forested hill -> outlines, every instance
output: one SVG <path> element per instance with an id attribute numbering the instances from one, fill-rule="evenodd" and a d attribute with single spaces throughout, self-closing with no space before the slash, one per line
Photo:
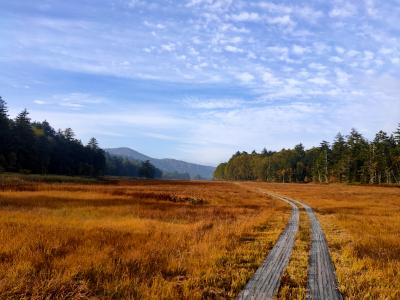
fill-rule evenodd
<path id="1" fill-rule="evenodd" d="M 45 174 L 78 175 L 89 176 L 109 175 L 124 176 L 130 176 L 150 178 L 157 178 L 162 176 L 162 172 L 156 168 L 148 161 L 140 162 L 131 161 L 105 154 L 104 150 L 99 147 L 95 138 L 91 138 L 87 145 L 83 145 L 81 141 L 76 138 L 72 129 L 58 130 L 53 129 L 47 121 L 39 122 L 31 122 L 28 111 L 24 110 L 14 119 L 9 119 L 6 103 L 0 96 L 0 171 Z"/>
<path id="2" fill-rule="evenodd" d="M 180 160 L 166 158 L 160 159 L 150 157 L 132 149 L 125 147 L 115 148 L 105 149 L 105 151 L 113 155 L 119 156 L 131 159 L 142 161 L 148 160 L 156 167 L 163 171 L 165 177 L 169 175 L 173 178 L 178 178 L 180 173 L 181 175 L 187 174 L 188 178 L 197 179 L 195 178 L 211 179 L 213 175 L 215 169 L 214 167 L 185 162 Z"/>
<path id="3" fill-rule="evenodd" d="M 220 164 L 214 172 L 214 179 L 237 180 L 260 180 L 274 182 L 338 182 L 379 184 L 384 183 L 395 183 L 400 184 L 400 123 L 398 129 L 390 135 L 382 131 L 378 132 L 373 140 L 369 141 L 354 129 L 346 136 L 338 134 L 332 144 L 324 141 L 317 147 L 305 150 L 302 144 L 297 145 L 292 149 L 283 149 L 277 152 L 264 149 L 260 154 L 254 151 L 250 154 L 243 152 L 236 152 L 228 162 Z"/>

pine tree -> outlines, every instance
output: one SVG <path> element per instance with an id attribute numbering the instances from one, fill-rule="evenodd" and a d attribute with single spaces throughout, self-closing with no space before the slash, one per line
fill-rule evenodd
<path id="1" fill-rule="evenodd" d="M 348 172 L 349 161 L 348 148 L 344 136 L 339 132 L 336 136 L 334 141 L 332 145 L 332 155 L 331 153 L 332 161 L 332 171 L 335 179 L 341 182 L 346 180 L 346 175 Z"/>
<path id="2" fill-rule="evenodd" d="M 6 103 L 2 98 L 0 95 L 0 171 L 8 168 L 8 165 L 7 158 L 10 154 L 10 121 L 8 118 L 8 111 Z"/>
<path id="3" fill-rule="evenodd" d="M 88 147 L 93 150 L 95 150 L 99 149 L 99 148 L 97 140 L 93 137 L 89 140 L 88 145 Z"/>
<path id="4" fill-rule="evenodd" d="M 394 133 L 393 132 L 394 139 L 396 143 L 397 146 L 400 146 L 400 124 L 399 122 L 398 127 Z"/>
<path id="5" fill-rule="evenodd" d="M 35 163 L 36 155 L 34 146 L 35 142 L 34 134 L 32 128 L 28 112 L 25 108 L 21 113 L 19 113 L 15 119 L 13 129 L 13 147 L 15 151 L 17 159 L 17 169 L 20 170 L 33 171 Z"/>
<path id="6" fill-rule="evenodd" d="M 349 150 L 349 157 L 348 180 L 351 182 L 365 182 L 368 171 L 367 165 L 368 157 L 368 152 L 369 148 L 368 143 L 364 138 L 357 130 L 353 128 L 347 138 L 347 143 Z"/>

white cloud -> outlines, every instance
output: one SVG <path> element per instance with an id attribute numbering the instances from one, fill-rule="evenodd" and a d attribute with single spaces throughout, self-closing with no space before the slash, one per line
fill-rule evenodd
<path id="1" fill-rule="evenodd" d="M 350 17 L 356 14 L 357 12 L 357 7 L 348 2 L 341 2 L 341 3 L 336 5 L 329 13 L 329 16 L 333 18 L 337 17 L 342 18 Z"/>
<path id="2" fill-rule="evenodd" d="M 350 57 L 354 57 L 360 54 L 360 52 L 356 50 L 350 50 L 345 54 Z"/>
<path id="3" fill-rule="evenodd" d="M 244 40 L 239 36 L 234 36 L 236 37 L 229 38 L 228 41 L 230 43 L 237 44 L 242 42 Z"/>
<path id="4" fill-rule="evenodd" d="M 68 107 L 73 109 L 77 109 L 82 108 L 85 106 L 79 103 L 66 102 L 62 102 L 58 104 L 61 106 Z"/>
<path id="5" fill-rule="evenodd" d="M 167 43 L 169 44 L 165 44 L 161 45 L 161 49 L 165 51 L 170 52 L 174 51 L 176 46 L 175 45 L 174 43 Z"/>
<path id="6" fill-rule="evenodd" d="M 128 6 L 132 8 L 140 7 L 141 6 L 146 5 L 146 1 L 138 0 L 131 0 L 128 2 Z"/>
<path id="7" fill-rule="evenodd" d="M 90 18 L 91 22 L 79 21 L 79 17 L 72 19 L 37 19 L 33 17 L 22 18 L 17 14 L 12 18 L 7 16 L 1 29 L 3 53 L 0 62 L 8 68 L 6 74 L 0 74 L 0 86 L 12 87 L 18 94 L 22 71 L 24 67 L 34 64 L 56 72 L 65 70 L 83 74 L 95 82 L 101 75 L 105 83 L 110 74 L 117 82 L 121 77 L 133 80 L 156 80 L 166 95 L 147 95 L 141 90 L 136 91 L 140 96 L 130 99 L 136 106 L 141 100 L 153 108 L 168 109 L 171 113 L 154 114 L 144 110 L 142 118 L 134 109 L 122 114 L 124 121 L 119 121 L 118 101 L 113 102 L 114 106 L 96 105 L 98 97 L 81 93 L 77 95 L 68 94 L 71 85 L 60 85 L 60 95 L 29 99 L 38 110 L 46 107 L 71 113 L 66 120 L 74 128 L 75 119 L 84 117 L 88 110 L 110 110 L 84 122 L 96 124 L 96 120 L 114 111 L 115 117 L 107 119 L 107 126 L 117 126 L 104 132 L 116 131 L 128 124 L 131 132 L 125 132 L 126 140 L 131 139 L 135 131 L 155 133 L 154 138 L 171 135 L 163 126 L 177 130 L 183 128 L 178 140 L 195 149 L 196 140 L 184 137 L 194 132 L 198 122 L 210 126 L 206 129 L 220 129 L 215 140 L 238 127 L 241 121 L 252 120 L 248 107 L 255 103 L 264 112 L 256 115 L 265 121 L 272 114 L 285 113 L 296 105 L 281 107 L 281 103 L 311 102 L 295 108 L 301 113 L 318 103 L 328 111 L 324 118 L 338 118 L 338 112 L 328 105 L 342 106 L 359 100 L 361 109 L 368 110 L 370 95 L 378 100 L 380 95 L 391 94 L 391 108 L 398 107 L 398 90 L 388 92 L 384 77 L 370 94 L 375 77 L 386 73 L 398 78 L 400 60 L 397 12 L 390 3 L 367 0 L 353 1 L 334 0 L 328 10 L 320 11 L 323 1 L 307 2 L 308 7 L 295 1 L 264 1 L 260 4 L 256 1 L 204 0 L 186 1 L 188 8 L 173 1 L 166 1 L 163 10 L 153 10 L 150 1 L 130 1 L 135 9 L 129 10 L 129 16 L 122 23 L 102 18 L 110 7 L 101 3 L 97 6 L 99 18 Z M 239 147 L 257 144 L 263 132 L 253 132 L 249 125 L 241 134 L 243 145 L 221 138 L 221 142 L 230 145 L 226 148 L 213 144 L 207 146 L 217 153 L 231 153 Z M 81 86 L 100 94 L 123 98 L 127 94 L 132 96 L 132 90 L 124 88 L 116 94 L 101 85 L 94 87 L 84 80 Z M 194 100 L 190 105 L 170 105 L 169 90 L 173 95 L 203 97 L 205 93 L 212 98 Z M 46 92 L 35 93 L 33 89 L 46 89 L 46 85 L 30 80 L 31 95 L 42 95 Z M 290 140 L 280 128 L 273 128 L 282 139 Z M 236 93 L 247 100 L 223 98 Z M 394 112 L 372 105 L 382 114 Z M 210 111 L 225 111 L 208 119 Z M 212 89 L 197 88 L 209 83 L 214 84 Z M 114 9 L 120 9 L 122 1 L 114 1 Z M 206 135 L 209 130 L 203 132 L 202 144 L 207 144 Z M 159 118 L 163 119 L 154 129 L 151 125 Z M 206 150 L 194 150 L 192 158 Z M 345 123 L 351 127 L 353 120 L 350 116 Z M 370 77 L 369 85 L 364 84 L 364 76 Z M 324 15 L 328 16 L 329 10 L 333 19 L 323 19 Z M 52 82 L 46 76 L 37 80 Z M 317 126 L 315 119 L 306 125 Z M 267 101 L 270 109 L 260 107 Z M 236 86 L 243 83 L 239 93 Z M 173 144 L 177 150 L 184 146 Z M 195 89 L 187 89 L 186 82 Z M 89 130 L 82 123 L 81 130 Z M 17 70 L 12 74 L 10 66 Z M 127 0 L 122 5 L 126 10 Z M 156 98 L 161 102 L 149 101 Z M 322 24 L 309 24 L 318 21 Z M 248 119 L 241 118 L 244 113 Z M 250 24 L 256 21 L 261 24 Z"/>
<path id="8" fill-rule="evenodd" d="M 310 63 L 309 66 L 309 68 L 317 70 L 325 70 L 326 68 L 327 67 L 319 63 Z"/>
<path id="9" fill-rule="evenodd" d="M 178 141 L 179 139 L 177 137 L 165 134 L 154 132 L 141 132 L 142 135 L 156 139 L 160 140 L 169 141 Z"/>
<path id="10" fill-rule="evenodd" d="M 297 55 L 302 55 L 310 51 L 309 50 L 307 47 L 303 47 L 299 45 L 294 44 L 292 48 L 292 52 Z"/>
<path id="11" fill-rule="evenodd" d="M 369 61 L 374 59 L 375 55 L 373 52 L 369 51 L 364 51 L 364 59 Z"/>
<path id="12" fill-rule="evenodd" d="M 230 45 L 226 45 L 224 49 L 229 52 L 236 53 L 240 53 L 244 52 L 244 50 L 235 46 Z"/>
<path id="13" fill-rule="evenodd" d="M 42 100 L 34 100 L 33 102 L 36 104 L 40 105 L 44 105 L 48 103 L 47 102 Z"/>
<path id="14" fill-rule="evenodd" d="M 59 94 L 53 95 L 45 99 L 39 99 L 32 101 L 38 105 L 47 105 L 67 107 L 69 108 L 76 109 L 84 108 L 84 107 L 96 105 L 107 103 L 108 102 L 104 98 L 86 93 L 76 92 L 66 94 Z"/>
<path id="15" fill-rule="evenodd" d="M 349 78 L 350 80 L 350 76 L 349 74 L 345 72 L 340 69 L 336 68 L 335 70 L 337 81 L 340 84 L 344 84 L 348 83 Z"/>
<path id="16" fill-rule="evenodd" d="M 273 2 L 262 2 L 257 5 L 260 7 L 271 13 L 283 15 L 290 15 L 292 14 L 297 16 L 307 21 L 311 22 L 315 22 L 323 16 L 323 12 L 317 10 L 312 7 L 308 6 L 293 6 L 271 3 Z"/>
<path id="17" fill-rule="evenodd" d="M 394 52 L 394 49 L 383 47 L 379 49 L 379 53 L 385 55 L 390 54 Z"/>
<path id="18" fill-rule="evenodd" d="M 314 44 L 313 42 L 314 51 L 319 55 L 323 55 L 331 50 L 330 46 L 325 43 L 321 42 L 315 42 Z"/>
<path id="19" fill-rule="evenodd" d="M 189 98 L 182 101 L 185 106 L 196 109 L 212 110 L 219 109 L 228 109 L 237 108 L 242 106 L 244 102 L 243 100 L 235 99 L 201 99 Z"/>
<path id="20" fill-rule="evenodd" d="M 247 55 L 248 58 L 251 59 L 257 59 L 257 57 L 255 53 L 251 51 L 249 51 Z"/>
<path id="21" fill-rule="evenodd" d="M 244 83 L 248 83 L 252 82 L 255 78 L 253 75 L 247 72 L 241 72 L 243 73 L 239 73 L 235 74 L 235 77 L 240 80 L 240 81 Z"/>
<path id="22" fill-rule="evenodd" d="M 400 58 L 398 57 L 394 57 L 396 58 L 392 58 L 391 61 L 393 64 L 399 64 L 400 62 Z"/>
<path id="23" fill-rule="evenodd" d="M 189 7 L 195 6 L 201 4 L 201 3 L 206 1 L 203 0 L 191 0 L 187 2 L 186 6 Z"/>
<path id="24" fill-rule="evenodd" d="M 258 6 L 270 12 L 284 14 L 288 14 L 292 13 L 293 9 L 293 8 L 289 6 L 281 5 L 270 2 L 262 2 L 258 3 Z"/>
<path id="25" fill-rule="evenodd" d="M 286 26 L 291 27 L 295 26 L 297 24 L 291 19 L 290 15 L 283 15 L 285 16 L 270 17 L 266 18 L 267 23 L 274 25 Z"/>
<path id="26" fill-rule="evenodd" d="M 271 52 L 272 52 L 272 54 L 276 56 L 277 59 L 284 61 L 290 61 L 289 56 L 289 49 L 286 47 L 274 46 L 270 46 L 272 47 L 267 47 L 267 50 Z"/>
<path id="27" fill-rule="evenodd" d="M 146 20 L 143 24 L 146 26 L 150 28 L 160 29 L 164 29 L 167 27 L 163 24 L 159 23 L 153 23 Z"/>
<path id="28" fill-rule="evenodd" d="M 336 48 L 335 46 L 335 50 L 340 54 L 343 54 L 345 51 L 345 49 L 341 47 L 337 46 Z"/>
<path id="29" fill-rule="evenodd" d="M 330 83 L 328 80 L 322 77 L 315 77 L 308 79 L 309 82 L 319 85 L 326 85 Z"/>
<path id="30" fill-rule="evenodd" d="M 378 12 L 376 8 L 375 9 L 375 5 L 374 0 L 365 0 L 365 7 L 368 15 L 372 17 L 373 17 L 377 16 Z"/>
<path id="31" fill-rule="evenodd" d="M 304 7 L 297 7 L 294 11 L 294 13 L 302 18 L 307 21 L 311 22 L 315 22 L 317 21 L 324 16 L 323 12 L 312 8 L 307 6 L 302 6 Z"/>
<path id="32" fill-rule="evenodd" d="M 337 56 L 333 56 L 329 58 L 329 61 L 337 63 L 343 62 L 343 59 Z"/>
<path id="33" fill-rule="evenodd" d="M 257 21 L 261 20 L 261 18 L 259 14 L 254 12 L 240 12 L 239 14 L 235 14 L 230 16 L 229 19 L 240 22 Z"/>
<path id="34" fill-rule="evenodd" d="M 262 75 L 262 79 L 266 84 L 273 85 L 278 85 L 282 83 L 279 79 L 274 76 L 271 72 L 267 71 L 264 71 Z"/>

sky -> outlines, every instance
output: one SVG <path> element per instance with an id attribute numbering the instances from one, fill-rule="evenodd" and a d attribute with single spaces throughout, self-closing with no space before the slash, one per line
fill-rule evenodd
<path id="1" fill-rule="evenodd" d="M 0 95 L 6 100 L 12 117 L 26 107 L 34 121 L 48 120 L 56 129 L 71 127 L 84 144 L 94 135 L 103 148 L 127 146 L 156 158 L 170 157 L 204 164 L 215 165 L 228 159 L 235 151 L 272 150 L 291 147 L 301 142 L 306 148 L 319 145 L 322 140 L 332 141 L 337 132 L 346 134 L 354 127 L 370 140 L 380 129 L 393 133 L 400 119 L 400 0 L 352 0 L 264 1 L 218 0 L 147 1 L 141 0 L 44 0 L 38 1 L 0 0 Z"/>

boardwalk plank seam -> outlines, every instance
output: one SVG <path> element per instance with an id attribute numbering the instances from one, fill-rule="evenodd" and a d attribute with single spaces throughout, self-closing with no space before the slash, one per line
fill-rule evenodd
<path id="1" fill-rule="evenodd" d="M 237 299 L 250 299 L 254 300 L 263 299 L 273 299 L 279 289 L 281 277 L 289 261 L 291 255 L 299 225 L 299 211 L 296 203 L 304 208 L 311 222 L 311 247 L 309 255 L 307 294 L 307 299 L 313 299 L 342 300 L 343 298 L 339 290 L 334 266 L 329 251 L 327 242 L 321 226 L 312 208 L 309 206 L 297 200 L 270 192 L 266 192 L 259 189 L 259 192 L 279 199 L 291 205 L 292 209 L 291 217 L 285 229 L 263 263 L 257 270 L 246 286 L 238 296 Z"/>
<path id="2" fill-rule="evenodd" d="M 319 222 L 312 208 L 309 206 L 297 200 L 285 196 L 281 196 L 289 201 L 292 201 L 304 207 L 311 222 L 311 247 L 309 257 L 308 276 L 307 299 L 315 299 L 342 300 L 343 298 L 338 288 L 338 283 L 334 266 L 330 254 L 325 235 Z"/>
<path id="3" fill-rule="evenodd" d="M 254 275 L 249 281 L 245 287 L 238 296 L 237 299 L 243 300 L 253 299 L 251 300 L 266 299 L 273 299 L 277 292 L 280 285 L 280 279 L 289 261 L 292 251 L 299 224 L 299 211 L 297 205 L 291 201 L 278 196 L 276 197 L 292 206 L 292 210 L 291 217 L 285 229 L 280 236 L 278 240 L 262 264 L 257 270 Z"/>

